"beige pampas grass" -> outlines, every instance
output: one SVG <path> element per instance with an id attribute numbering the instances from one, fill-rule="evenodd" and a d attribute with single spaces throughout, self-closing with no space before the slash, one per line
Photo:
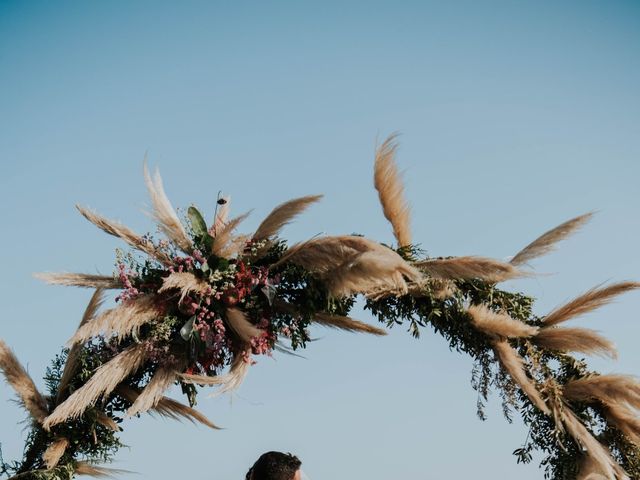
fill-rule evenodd
<path id="1" fill-rule="evenodd" d="M 166 390 L 175 382 L 178 373 L 175 365 L 166 365 L 168 366 L 159 367 L 147 385 L 138 396 L 131 406 L 127 411 L 127 415 L 132 416 L 146 411 L 155 407 L 163 397 Z"/>
<path id="2" fill-rule="evenodd" d="M 253 338 L 262 336 L 264 332 L 249 321 L 243 311 L 233 308 L 228 308 L 226 311 L 226 322 L 233 332 L 245 343 L 250 343 Z"/>
<path id="3" fill-rule="evenodd" d="M 238 225 L 248 217 L 251 212 L 247 212 L 229 221 L 217 232 L 213 242 L 212 251 L 214 254 L 227 259 L 229 254 L 229 244 L 233 242 L 233 234 Z"/>
<path id="4" fill-rule="evenodd" d="M 284 226 L 292 221 L 294 217 L 303 212 L 309 205 L 318 201 L 322 198 L 322 195 L 310 195 L 285 202 L 279 205 L 264 219 L 255 232 L 252 239 L 256 241 L 265 240 L 277 236 L 279 232 Z"/>
<path id="5" fill-rule="evenodd" d="M 231 200 L 230 196 L 220 198 L 226 202 L 218 209 L 214 219 L 208 232 L 212 237 L 216 237 L 215 236 L 226 223 L 230 212 Z"/>
<path id="6" fill-rule="evenodd" d="M 563 352 L 578 352 L 586 354 L 596 355 L 609 357 L 614 359 L 617 358 L 617 352 L 614 344 L 594 331 L 589 329 L 577 328 L 542 328 L 533 340 L 538 346 L 551 350 Z"/>
<path id="7" fill-rule="evenodd" d="M 76 204 L 76 207 L 83 216 L 89 221 L 107 233 L 121 239 L 131 246 L 143 252 L 156 259 L 160 262 L 166 265 L 171 264 L 171 259 L 164 253 L 160 251 L 149 241 L 137 234 L 127 227 L 115 221 L 109 220 L 102 216 Z"/>
<path id="8" fill-rule="evenodd" d="M 627 402 L 635 408 L 640 409 L 640 384 L 635 377 L 627 375 L 620 375 L 611 374 L 586 377 L 570 381 L 563 386 L 563 395 L 567 400 L 579 402 L 588 402 L 593 400 L 597 400 L 604 403 L 623 402 Z"/>
<path id="9" fill-rule="evenodd" d="M 47 283 L 55 285 L 74 286 L 90 288 L 117 289 L 122 288 L 121 282 L 112 276 L 72 273 L 58 273 L 40 272 L 34 274 L 34 277 L 44 281 Z"/>
<path id="10" fill-rule="evenodd" d="M 394 235 L 400 247 L 411 245 L 410 216 L 410 209 L 404 197 L 404 189 L 395 160 L 395 155 L 397 148 L 396 135 L 392 135 L 378 148 L 375 155 L 374 176 L 374 186 L 378 192 L 384 215 L 391 224 L 393 228 Z"/>
<path id="11" fill-rule="evenodd" d="M 78 357 L 82 348 L 81 344 L 75 343 L 69 350 L 62 375 L 58 386 L 58 390 L 56 398 L 56 404 L 59 404 L 66 396 L 69 385 L 76 372 Z M 87 323 L 95 318 L 96 314 L 103 302 L 104 298 L 104 290 L 98 287 L 92 296 L 86 308 L 78 328 L 80 328 Z"/>
<path id="12" fill-rule="evenodd" d="M 413 263 L 431 277 L 439 279 L 481 279 L 492 283 L 496 283 L 524 275 L 525 274 L 517 269 L 511 264 L 488 258 L 471 256 L 463 256 L 459 257 L 427 260 Z"/>
<path id="13" fill-rule="evenodd" d="M 640 446 L 640 418 L 638 418 L 637 412 L 633 410 L 626 404 L 619 402 L 613 402 L 605 405 L 605 414 L 610 423 L 628 437 L 636 446 Z"/>
<path id="14" fill-rule="evenodd" d="M 213 429 L 220 429 L 202 414 L 196 410 L 181 403 L 167 397 L 162 397 L 156 405 L 150 409 L 150 413 L 157 413 L 161 416 L 175 420 L 180 420 L 185 419 L 195 423 L 201 423 Z M 128 401 L 133 404 L 141 393 L 127 386 L 122 385 L 117 388 L 117 393 Z"/>
<path id="15" fill-rule="evenodd" d="M 522 265 L 533 259 L 544 255 L 552 251 L 557 243 L 565 239 L 587 223 L 592 217 L 594 213 L 589 213 L 574 218 L 546 232 L 524 248 L 513 257 L 510 263 L 514 265 Z"/>
<path id="16" fill-rule="evenodd" d="M 64 422 L 68 419 L 80 417 L 88 407 L 94 405 L 98 398 L 109 395 L 123 380 L 136 371 L 143 365 L 146 357 L 147 346 L 144 342 L 128 348 L 98 368 L 91 378 L 82 387 L 75 391 L 46 418 L 43 424 L 44 428 L 48 430 L 54 425 Z"/>
<path id="17" fill-rule="evenodd" d="M 277 266 L 289 262 L 301 266 L 307 270 L 315 273 L 324 274 L 333 269 L 337 268 L 349 259 L 354 259 L 359 253 L 363 253 L 367 251 L 377 251 L 380 247 L 380 245 L 363 237 L 353 236 L 328 236 L 311 239 L 291 246 L 274 266 Z"/>
<path id="18" fill-rule="evenodd" d="M 543 320 L 546 326 L 555 325 L 561 323 L 594 310 L 609 303 L 617 296 L 639 288 L 640 288 L 640 283 L 627 281 L 614 284 L 606 287 L 594 288 L 564 305 L 555 309 L 546 316 Z"/>
<path id="19" fill-rule="evenodd" d="M 322 313 L 317 313 L 314 318 L 314 322 L 324 326 L 335 328 L 352 332 L 359 332 L 382 336 L 387 335 L 386 330 L 378 328 L 363 322 L 345 316 L 333 315 Z"/>
<path id="20" fill-rule="evenodd" d="M 160 293 L 173 289 L 178 289 L 181 293 L 181 301 L 190 293 L 194 292 L 198 294 L 204 294 L 210 287 L 208 283 L 198 278 L 190 272 L 172 272 L 170 275 L 163 279 L 163 286 L 157 291 Z"/>
<path id="21" fill-rule="evenodd" d="M 493 342 L 494 350 L 501 364 L 514 381 L 527 396 L 533 404 L 545 414 L 551 415 L 551 411 L 541 396 L 534 382 L 526 374 L 523 360 L 519 355 L 509 344 L 505 339 Z"/>
<path id="22" fill-rule="evenodd" d="M 401 294 L 407 294 L 409 289 L 407 281 L 416 283 L 420 283 L 423 279 L 421 272 L 408 263 L 394 251 L 389 249 L 360 253 L 352 260 L 347 261 L 333 271 L 327 272 L 327 284 L 330 295 L 337 297 L 360 293 L 364 294 L 371 293 L 387 288 L 395 289 Z"/>
<path id="23" fill-rule="evenodd" d="M 6 344 L 0 338 L 0 367 L 7 381 L 16 392 L 20 399 L 21 404 L 36 422 L 42 423 L 47 415 L 47 402 L 43 396 L 37 389 L 33 381 L 26 371 Z"/>
<path id="24" fill-rule="evenodd" d="M 488 335 L 496 337 L 513 338 L 527 338 L 537 334 L 538 328 L 512 318 L 508 314 L 494 312 L 484 305 L 471 305 L 468 309 L 472 322 L 479 330 Z"/>
<path id="25" fill-rule="evenodd" d="M 145 181 L 151 200 L 153 209 L 151 214 L 159 224 L 160 230 L 174 243 L 181 249 L 188 253 L 192 251 L 192 242 L 185 230 L 168 198 L 165 193 L 161 177 L 157 169 L 152 177 L 150 174 L 145 159 L 144 166 L 144 173 Z"/>
<path id="26" fill-rule="evenodd" d="M 237 389 L 241 384 L 248 373 L 250 362 L 248 361 L 251 351 L 249 347 L 245 345 L 245 350 L 237 353 L 233 361 L 230 369 L 228 373 L 222 375 L 212 376 L 205 376 L 181 373 L 179 376 L 183 382 L 201 385 L 217 386 L 221 387 L 209 397 L 217 396 L 227 392 L 231 392 Z"/>
<path id="27" fill-rule="evenodd" d="M 69 439 L 62 437 L 54 440 L 49 446 L 43 454 L 42 457 L 48 470 L 57 466 L 57 465 L 64 453 L 69 444 Z"/>
<path id="28" fill-rule="evenodd" d="M 599 442 L 596 439 L 568 407 L 564 407 L 562 415 L 566 430 L 579 446 L 585 450 L 587 455 L 590 457 L 593 463 L 588 464 L 590 469 L 586 477 L 595 473 L 601 474 L 606 478 L 612 480 L 631 480 L 622 468 L 612 457 L 608 449 Z"/>
<path id="29" fill-rule="evenodd" d="M 127 301 L 115 308 L 107 310 L 95 318 L 93 321 L 83 324 L 69 340 L 68 344 L 73 345 L 78 343 L 82 344 L 92 338 L 101 334 L 107 337 L 114 335 L 120 340 L 132 334 L 137 334 L 142 326 L 156 319 L 159 314 L 158 296 L 151 294 L 146 294 Z"/>
<path id="30" fill-rule="evenodd" d="M 110 417 L 102 411 L 97 411 L 96 416 L 96 421 L 100 424 L 116 432 L 120 431 L 121 429 L 117 423 Z"/>
<path id="31" fill-rule="evenodd" d="M 125 473 L 132 473 L 125 470 L 117 469 L 112 469 L 95 465 L 85 461 L 81 461 L 76 463 L 75 475 L 85 475 L 94 477 L 99 478 L 104 478 L 108 477 L 115 478 L 119 475 Z"/>
<path id="32" fill-rule="evenodd" d="M 576 480 L 610 480 L 602 474 L 602 471 L 598 463 L 592 458 L 588 455 L 585 455 L 583 459 L 580 463 L 578 475 Z"/>

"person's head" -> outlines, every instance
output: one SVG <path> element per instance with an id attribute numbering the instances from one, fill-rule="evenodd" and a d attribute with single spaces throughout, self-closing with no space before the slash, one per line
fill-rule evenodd
<path id="1" fill-rule="evenodd" d="M 289 453 L 272 451 L 262 454 L 246 474 L 246 480 L 300 480 L 300 471 L 301 461 L 295 456 Z"/>

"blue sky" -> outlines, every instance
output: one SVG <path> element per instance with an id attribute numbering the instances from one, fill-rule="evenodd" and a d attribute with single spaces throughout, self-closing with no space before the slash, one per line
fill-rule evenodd
<path id="1" fill-rule="evenodd" d="M 284 232 L 293 241 L 319 234 L 360 233 L 387 243 L 393 240 L 372 187 L 372 162 L 375 140 L 400 131 L 399 158 L 413 210 L 414 237 L 432 255 L 478 254 L 505 259 L 548 228 L 585 211 L 599 211 L 592 223 L 554 253 L 533 263 L 539 276 L 506 285 L 536 296 L 539 314 L 595 285 L 610 280 L 639 279 L 640 189 L 640 3 L 628 1 L 348 2 L 27 2 L 0 0 L 0 203 L 3 221 L 0 256 L 3 267 L 1 337 L 11 345 L 39 383 L 46 365 L 73 332 L 90 292 L 42 285 L 30 275 L 38 271 L 111 272 L 117 243 L 79 217 L 73 206 L 79 202 L 144 232 L 155 228 L 142 211 L 147 203 L 142 177 L 142 158 L 159 167 L 174 205 L 185 207 L 194 203 L 211 213 L 218 190 L 231 194 L 236 214 L 254 208 L 246 229 L 254 228 L 276 203 L 304 194 L 325 193 L 325 199 Z M 486 423 L 475 419 L 475 394 L 469 386 L 471 359 L 449 351 L 443 339 L 426 330 L 418 342 L 399 327 L 383 340 L 321 330 L 303 359 L 279 356 L 259 361 L 236 396 L 201 400 L 200 409 L 226 429 L 220 432 L 145 417 L 128 422 L 122 438 L 132 448 L 121 451 L 114 466 L 138 472 L 134 478 L 242 479 L 249 465 L 266 449 L 297 452 L 312 480 L 335 479 L 543 478 L 536 465 L 520 466 L 510 454 L 527 436 L 522 424 L 507 425 L 494 401 Z M 638 294 L 631 294 L 615 304 L 574 323 L 603 331 L 620 347 L 620 361 L 589 360 L 595 369 L 640 374 Z M 1 441 L 6 459 L 19 457 L 24 426 L 9 387 L 0 386 Z"/>

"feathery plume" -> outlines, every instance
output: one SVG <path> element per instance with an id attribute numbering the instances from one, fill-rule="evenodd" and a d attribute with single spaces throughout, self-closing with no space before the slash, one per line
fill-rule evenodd
<path id="1" fill-rule="evenodd" d="M 533 340 L 538 346 L 551 350 L 563 352 L 578 352 L 586 354 L 591 354 L 609 357 L 613 359 L 617 358 L 617 352 L 614 344 L 593 330 L 581 328 L 569 328 L 557 327 L 555 328 L 542 328 Z"/>
<path id="2" fill-rule="evenodd" d="M 387 335 L 386 330 L 378 328 L 363 322 L 351 318 L 346 316 L 334 315 L 323 313 L 317 313 L 314 318 L 314 322 L 324 326 L 335 328 L 352 332 L 361 332 L 381 336 Z"/>
<path id="3" fill-rule="evenodd" d="M 105 413 L 101 411 L 96 411 L 96 421 L 102 425 L 116 432 L 120 431 L 121 429 L 115 421 Z"/>
<path id="4" fill-rule="evenodd" d="M 572 219 L 546 232 L 524 248 L 513 257 L 510 262 L 513 265 L 522 265 L 533 259 L 549 253 L 554 249 L 556 244 L 568 237 L 587 223 L 592 217 L 594 213 L 588 213 Z"/>
<path id="5" fill-rule="evenodd" d="M 264 332 L 249 321 L 246 316 L 245 313 L 238 309 L 232 308 L 228 308 L 226 311 L 226 317 L 227 323 L 232 330 L 243 342 L 250 343 L 251 339 L 262 336 Z"/>
<path id="6" fill-rule="evenodd" d="M 247 374 L 251 363 L 247 359 L 251 353 L 250 347 L 246 344 L 244 350 L 236 353 L 229 372 L 225 374 L 212 377 L 182 373 L 179 376 L 183 382 L 194 384 L 214 386 L 221 386 L 216 392 L 210 395 L 211 397 L 220 395 L 224 393 L 233 391 L 237 389 L 243 381 Z"/>
<path id="7" fill-rule="evenodd" d="M 127 410 L 127 415 L 132 416 L 146 411 L 155 407 L 162 398 L 166 390 L 173 384 L 177 377 L 176 365 L 169 365 L 158 368 L 152 378 L 133 403 L 131 407 Z"/>
<path id="8" fill-rule="evenodd" d="M 209 229 L 208 233 L 213 237 L 215 237 L 217 233 L 226 223 L 230 212 L 231 200 L 231 196 L 227 196 L 221 198 L 224 202 L 217 211 L 216 215 Z"/>
<path id="9" fill-rule="evenodd" d="M 58 386 L 58 390 L 56 398 L 56 404 L 59 404 L 66 396 L 69 385 L 77 370 L 77 361 L 82 348 L 81 344 L 75 343 L 69 350 L 62 375 Z M 97 312 L 104 300 L 104 290 L 98 287 L 92 296 L 86 308 L 78 327 L 79 328 L 95 318 Z"/>
<path id="10" fill-rule="evenodd" d="M 134 248 L 146 253 L 160 262 L 166 265 L 171 264 L 171 260 L 167 255 L 156 248 L 153 243 L 136 233 L 127 227 L 117 222 L 105 218 L 98 214 L 78 205 L 75 205 L 79 212 L 89 221 L 108 234 L 118 237 Z"/>
<path id="11" fill-rule="evenodd" d="M 374 170 L 374 185 L 378 193 L 384 216 L 392 224 L 394 235 L 400 247 L 411 245 L 410 216 L 410 209 L 404 197 L 404 189 L 395 160 L 395 155 L 397 148 L 396 135 L 392 135 L 376 150 Z"/>
<path id="12" fill-rule="evenodd" d="M 47 414 L 47 403 L 45 399 L 37 389 L 33 381 L 4 341 L 0 340 L 0 369 L 3 373 L 7 381 L 17 393 L 23 406 L 26 410 L 37 422 L 42 423 Z"/>
<path id="13" fill-rule="evenodd" d="M 519 355 L 509 344 L 505 339 L 493 342 L 494 350 L 501 364 L 514 381 L 527 396 L 536 407 L 549 416 L 551 411 L 541 396 L 535 384 L 527 375 L 525 371 L 523 359 Z"/>
<path id="14" fill-rule="evenodd" d="M 570 381 L 563 386 L 563 395 L 567 400 L 579 402 L 588 402 L 593 400 L 597 400 L 604 403 L 625 402 L 630 404 L 635 408 L 640 409 L 640 384 L 635 377 L 627 375 L 620 375 L 611 374 L 607 375 L 600 375 L 581 378 Z"/>
<path id="15" fill-rule="evenodd" d="M 556 325 L 599 308 L 609 303 L 617 296 L 639 288 L 640 288 L 640 283 L 627 281 L 614 284 L 606 287 L 594 288 L 549 313 L 543 320 L 546 326 Z"/>
<path id="16" fill-rule="evenodd" d="M 151 294 L 137 297 L 127 301 L 119 306 L 105 311 L 96 317 L 93 321 L 83 324 L 75 333 L 67 343 L 71 345 L 79 343 L 83 343 L 96 336 L 102 334 L 106 337 L 114 334 L 120 340 L 131 334 L 137 334 L 141 326 L 156 319 L 159 315 L 158 296 Z"/>
<path id="17" fill-rule="evenodd" d="M 613 402 L 605 405 L 605 414 L 610 423 L 624 434 L 634 443 L 638 446 L 640 446 L 640 418 L 638 418 L 637 413 L 632 410 L 626 405 L 620 402 Z"/>
<path id="18" fill-rule="evenodd" d="M 48 470 L 57 466 L 57 465 L 64 453 L 70 443 L 68 439 L 64 437 L 61 437 L 54 440 L 49 446 L 43 454 L 42 457 Z"/>
<path id="19" fill-rule="evenodd" d="M 132 473 L 125 470 L 118 469 L 114 469 L 103 467 L 92 464 L 85 461 L 81 461 L 76 463 L 75 475 L 85 475 L 94 477 L 99 478 L 106 478 L 108 477 L 115 478 L 119 475 L 125 473 Z"/>
<path id="20" fill-rule="evenodd" d="M 323 195 L 310 195 L 285 202 L 277 206 L 263 221 L 259 226 L 253 236 L 253 240 L 257 241 L 267 239 L 276 236 L 282 228 L 293 220 L 293 218 L 301 213 L 311 204 L 320 200 Z"/>
<path id="21" fill-rule="evenodd" d="M 275 265 L 276 266 L 289 262 L 301 266 L 309 271 L 322 274 L 330 270 L 338 267 L 348 260 L 353 259 L 360 253 L 377 250 L 378 246 L 373 242 L 362 237 L 350 236 L 329 236 L 323 237 L 315 238 L 292 245 Z"/>
<path id="22" fill-rule="evenodd" d="M 147 346 L 144 342 L 128 348 L 98 368 L 91 378 L 82 387 L 75 391 L 46 418 L 43 424 L 44 428 L 48 430 L 54 425 L 61 423 L 70 418 L 78 418 L 90 406 L 94 405 L 99 397 L 108 395 L 127 377 L 138 370 L 144 362 L 146 357 Z"/>
<path id="23" fill-rule="evenodd" d="M 631 480 L 622 468 L 612 457 L 608 449 L 599 442 L 596 439 L 568 407 L 564 407 L 562 415 L 566 430 L 578 445 L 585 450 L 587 454 L 597 466 L 592 464 L 590 474 L 597 472 L 608 479 L 625 480 Z"/>
<path id="24" fill-rule="evenodd" d="M 118 280 L 111 276 L 74 273 L 59 273 L 39 272 L 34 274 L 34 277 L 44 281 L 49 284 L 57 285 L 72 286 L 91 288 L 116 289 L 122 288 L 122 283 Z"/>
<path id="25" fill-rule="evenodd" d="M 205 416 L 196 410 L 172 399 L 167 397 L 162 397 L 156 405 L 150 409 L 150 413 L 157 413 L 161 416 L 175 420 L 180 420 L 185 419 L 195 423 L 201 423 L 213 429 L 221 429 L 214 424 Z M 133 404 L 141 393 L 129 387 L 121 384 L 117 389 L 117 393 L 129 402 Z"/>
<path id="26" fill-rule="evenodd" d="M 144 173 L 145 181 L 151 200 L 153 208 L 152 215 L 159 224 L 160 230 L 174 243 L 181 249 L 186 252 L 192 251 L 192 242 L 185 230 L 168 198 L 165 193 L 161 177 L 157 168 L 152 178 L 148 170 L 147 164 L 145 159 L 144 166 Z"/>
<path id="27" fill-rule="evenodd" d="M 247 212 L 229 221 L 219 230 L 214 238 L 212 249 L 213 254 L 226 258 L 227 250 L 229 243 L 233 241 L 233 233 L 240 223 L 246 219 L 250 214 L 252 212 Z"/>
<path id="28" fill-rule="evenodd" d="M 198 278 L 190 272 L 174 272 L 163 279 L 163 286 L 157 291 L 160 293 L 172 289 L 178 289 L 181 293 L 181 301 L 190 293 L 194 292 L 198 294 L 203 294 L 210 288 L 208 283 Z"/>
<path id="29" fill-rule="evenodd" d="M 494 312 L 484 305 L 471 305 L 468 310 L 473 324 L 481 331 L 488 335 L 509 338 L 527 338 L 536 335 L 538 328 L 533 326 L 528 325 L 521 321 L 513 319 L 507 314 Z"/>
<path id="30" fill-rule="evenodd" d="M 586 454 L 583 459 L 580 463 L 578 475 L 576 480 L 610 480 L 602 474 L 602 471 L 599 465 L 593 458 Z"/>
<path id="31" fill-rule="evenodd" d="M 385 288 L 393 288 L 404 294 L 408 292 L 407 280 L 417 283 L 421 282 L 423 278 L 420 272 L 408 263 L 394 251 L 389 249 L 365 252 L 358 255 L 352 260 L 347 261 L 337 268 L 327 273 L 327 281 L 329 292 L 332 296 L 347 296 L 357 292 L 365 294 Z"/>
<path id="32" fill-rule="evenodd" d="M 463 256 L 459 257 L 426 260 L 413 263 L 432 277 L 439 279 L 479 279 L 494 283 L 500 282 L 517 277 L 524 276 L 524 273 L 517 269 L 511 264 L 488 258 L 472 256 Z"/>

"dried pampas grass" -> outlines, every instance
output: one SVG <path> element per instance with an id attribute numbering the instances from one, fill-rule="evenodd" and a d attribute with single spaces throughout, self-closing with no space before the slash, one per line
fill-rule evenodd
<path id="1" fill-rule="evenodd" d="M 563 352 L 576 352 L 613 358 L 617 358 L 617 352 L 614 344 L 593 330 L 580 328 L 560 328 L 544 328 L 539 331 L 533 341 L 541 347 L 551 350 Z"/>
<path id="2" fill-rule="evenodd" d="M 82 325 L 71 338 L 68 343 L 71 345 L 83 343 L 94 337 L 102 334 L 106 337 L 114 335 L 120 340 L 130 335 L 138 333 L 141 326 L 154 320 L 159 316 L 159 297 L 152 294 L 146 294 L 127 301 L 115 308 L 107 310 L 98 316 L 92 321 Z"/>
<path id="3" fill-rule="evenodd" d="M 285 202 L 279 205 L 264 219 L 255 232 L 253 236 L 253 240 L 257 241 L 271 238 L 278 235 L 279 231 L 295 217 L 304 211 L 310 205 L 320 200 L 323 195 L 310 195 Z"/>
<path id="4" fill-rule="evenodd" d="M 174 272 L 163 279 L 163 286 L 157 291 L 160 293 L 173 289 L 178 289 L 181 293 L 181 301 L 190 293 L 194 292 L 198 294 L 204 294 L 210 287 L 208 283 L 198 278 L 190 272 Z"/>
<path id="5" fill-rule="evenodd" d="M 544 255 L 552 251 L 557 243 L 568 237 L 588 222 L 592 217 L 594 213 L 589 213 L 574 218 L 546 232 L 524 248 L 513 257 L 510 263 L 514 265 L 522 265 L 533 259 Z"/>
<path id="6" fill-rule="evenodd" d="M 619 402 L 613 402 L 605 405 L 605 414 L 610 423 L 630 439 L 636 446 L 640 446 L 640 418 L 638 418 L 637 412 L 633 410 L 623 403 Z"/>
<path id="7" fill-rule="evenodd" d="M 56 404 L 59 404 L 66 396 L 68 387 L 77 370 L 77 361 L 82 348 L 81 344 L 75 343 L 69 350 L 62 375 L 58 386 L 58 390 L 56 398 Z M 86 308 L 78 328 L 80 328 L 87 323 L 94 319 L 104 300 L 104 290 L 98 287 L 92 296 Z"/>
<path id="8" fill-rule="evenodd" d="M 233 234 L 238 225 L 248 217 L 251 212 L 247 212 L 227 222 L 215 235 L 211 253 L 227 259 L 231 251 L 229 251 L 229 244 L 232 243 L 234 239 Z"/>
<path id="9" fill-rule="evenodd" d="M 588 463 L 590 469 L 586 476 L 596 473 L 603 475 L 605 478 L 613 480 L 631 480 L 622 468 L 612 457 L 608 449 L 599 442 L 596 439 L 568 407 L 564 407 L 562 415 L 566 430 L 579 446 L 585 450 L 587 455 L 591 458 L 592 463 Z"/>
<path id="10" fill-rule="evenodd" d="M 499 340 L 492 343 L 495 352 L 500 362 L 503 367 L 513 380 L 527 396 L 535 406 L 547 415 L 551 415 L 551 411 L 541 396 L 535 384 L 526 374 L 523 360 L 519 355 L 509 344 L 506 340 Z"/>
<path id="11" fill-rule="evenodd" d="M 601 375 L 586 377 L 570 381 L 563 386 L 563 392 L 564 396 L 567 400 L 579 402 L 585 402 L 596 400 L 606 403 L 621 402 L 627 402 L 635 408 L 640 409 L 640 384 L 635 377 L 624 375 Z"/>
<path id="12" fill-rule="evenodd" d="M 226 309 L 226 322 L 233 332 L 245 343 L 250 343 L 253 338 L 262 336 L 264 332 L 249 321 L 246 316 L 245 313 L 238 309 L 232 308 Z"/>
<path id="13" fill-rule="evenodd" d="M 640 288 L 640 283 L 627 281 L 614 284 L 606 287 L 594 288 L 564 305 L 555 309 L 546 316 L 543 320 L 546 326 L 556 325 L 581 315 L 585 314 L 609 303 L 617 296 L 639 288 Z"/>
<path id="14" fill-rule="evenodd" d="M 387 335 L 386 330 L 378 328 L 363 322 L 345 316 L 333 315 L 322 313 L 317 313 L 315 316 L 313 321 L 318 324 L 329 327 L 352 332 L 359 332 L 382 336 Z"/>
<path id="15" fill-rule="evenodd" d="M 81 461 L 76 463 L 75 475 L 85 475 L 94 477 L 99 478 L 106 478 L 108 477 L 115 478 L 119 475 L 126 473 L 132 473 L 125 470 L 117 469 L 112 469 L 95 465 L 85 461 Z"/>
<path id="16" fill-rule="evenodd" d="M 163 397 L 166 390 L 174 383 L 177 378 L 178 372 L 175 365 L 166 365 L 168 366 L 159 367 L 147 385 L 138 396 L 131 406 L 127 411 L 127 415 L 132 416 L 146 411 L 156 406 Z"/>
<path id="17" fill-rule="evenodd" d="M 47 469 L 51 469 L 55 467 L 58 463 L 66 450 L 70 442 L 67 438 L 62 437 L 54 440 L 45 451 L 42 456 L 42 458 L 46 465 Z"/>
<path id="18" fill-rule="evenodd" d="M 144 166 L 144 173 L 145 181 L 152 203 L 152 215 L 159 224 L 160 229 L 174 244 L 187 253 L 191 252 L 193 245 L 168 198 L 165 193 L 161 177 L 157 169 L 152 177 L 150 174 L 145 159 Z"/>
<path id="19" fill-rule="evenodd" d="M 34 274 L 34 277 L 53 285 L 74 286 L 90 288 L 117 289 L 122 288 L 122 283 L 112 276 L 72 273 L 58 273 L 40 272 Z"/>
<path id="20" fill-rule="evenodd" d="M 396 289 L 402 294 L 408 293 L 408 282 L 421 283 L 423 278 L 419 270 L 408 263 L 394 251 L 390 249 L 380 249 L 376 251 L 370 251 L 359 254 L 352 260 L 348 260 L 334 270 L 327 272 L 326 277 L 329 294 L 336 297 L 347 296 L 358 293 L 365 294 L 387 288 Z"/>
<path id="21" fill-rule="evenodd" d="M 538 334 L 538 328 L 533 326 L 528 325 L 521 321 L 513 319 L 507 314 L 494 312 L 484 305 L 471 305 L 468 309 L 472 322 L 479 330 L 488 335 L 496 337 L 513 338 L 527 338 Z"/>
<path id="22" fill-rule="evenodd" d="M 117 222 L 105 218 L 94 212 L 93 212 L 76 204 L 76 207 L 83 216 L 89 221 L 105 232 L 121 239 L 131 246 L 149 255 L 165 265 L 171 264 L 171 259 L 164 253 L 158 250 L 151 242 L 137 234 L 127 227 Z"/>
<path id="23" fill-rule="evenodd" d="M 417 266 L 431 277 L 439 279 L 479 279 L 494 283 L 502 282 L 508 279 L 526 275 L 511 264 L 488 258 L 471 256 L 462 256 L 458 257 L 418 261 L 413 264 Z"/>
<path id="24" fill-rule="evenodd" d="M 404 197 L 404 189 L 395 160 L 395 156 L 397 148 L 396 135 L 392 135 L 376 150 L 374 170 L 374 185 L 378 193 L 384 216 L 392 224 L 394 235 L 400 247 L 411 245 L 410 214 L 410 209 Z"/>
<path id="25" fill-rule="evenodd" d="M 47 402 L 44 397 L 37 389 L 33 381 L 26 371 L 6 344 L 0 338 L 0 367 L 7 381 L 16 392 L 20 399 L 21 404 L 36 422 L 42 423 L 47 415 Z"/>
<path id="26" fill-rule="evenodd" d="M 181 373 L 179 376 L 183 382 L 193 384 L 215 386 L 220 386 L 210 397 L 217 396 L 227 392 L 231 392 L 235 390 L 240 386 L 247 374 L 250 366 L 248 359 L 251 353 L 250 347 L 246 345 L 244 350 L 236 353 L 230 369 L 228 373 L 211 377 L 212 376 L 205 376 Z"/>
<path id="27" fill-rule="evenodd" d="M 155 406 L 148 411 L 151 413 L 157 413 L 163 417 L 178 420 L 186 419 L 194 423 L 201 423 L 213 429 L 221 429 L 196 410 L 181 403 L 167 397 L 162 397 Z M 117 388 L 117 393 L 129 402 L 133 404 L 141 393 L 127 386 L 122 385 Z"/>
<path id="28" fill-rule="evenodd" d="M 102 411 L 97 411 L 96 416 L 96 421 L 100 424 L 113 431 L 117 432 L 121 430 L 117 423 L 110 417 Z"/>
<path id="29" fill-rule="evenodd" d="M 61 423 L 70 418 L 78 418 L 90 406 L 94 405 L 99 397 L 108 395 L 127 377 L 138 370 L 146 360 L 147 344 L 141 343 L 128 348 L 98 368 L 91 378 L 82 387 L 75 391 L 46 418 L 43 424 L 44 428 L 48 430 L 54 425 Z"/>

